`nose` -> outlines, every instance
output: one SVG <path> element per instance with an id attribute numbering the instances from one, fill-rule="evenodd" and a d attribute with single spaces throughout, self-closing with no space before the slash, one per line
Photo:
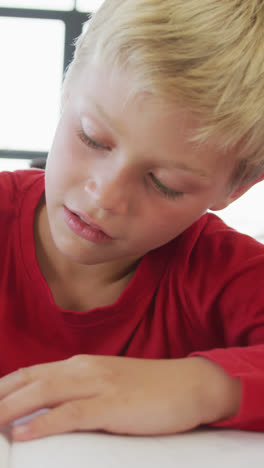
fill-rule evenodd
<path id="1" fill-rule="evenodd" d="M 113 174 L 100 174 L 100 175 L 88 178 L 85 184 L 85 192 L 91 197 L 98 208 L 118 214 L 127 214 L 130 204 L 129 197 L 129 186 L 128 177 L 123 175 L 122 171 L 118 171 Z"/>

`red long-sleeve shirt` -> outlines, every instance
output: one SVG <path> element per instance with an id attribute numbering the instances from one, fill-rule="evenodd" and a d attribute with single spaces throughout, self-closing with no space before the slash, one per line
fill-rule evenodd
<path id="1" fill-rule="evenodd" d="M 66 359 L 76 354 L 116 355 L 143 358 L 180 358 L 192 355 L 201 355 L 219 364 L 232 376 L 242 378 L 242 401 L 240 412 L 233 418 L 216 425 L 220 426 L 264 431 L 264 246 L 256 241 L 229 228 L 217 217 L 212 214 L 205 215 L 177 238 L 143 257 L 131 281 L 116 302 L 112 305 L 83 312 L 64 310 L 57 306 L 36 261 L 33 230 L 34 213 L 44 190 L 44 172 L 36 170 L 0 173 L 0 266 L 0 375 L 4 375 L 19 368 L 35 364 Z"/>

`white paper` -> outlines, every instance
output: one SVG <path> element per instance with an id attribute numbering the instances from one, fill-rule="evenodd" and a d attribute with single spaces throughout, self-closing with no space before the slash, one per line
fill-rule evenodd
<path id="1" fill-rule="evenodd" d="M 77 432 L 68 434 L 63 434 L 26 442 L 11 442 L 7 427 L 0 430 L 0 468 L 121 468 L 264 468 L 264 433 L 259 433 L 227 430 L 223 429 L 201 429 L 187 433 L 169 436 L 140 437 L 115 435 L 100 433 Z M 37 416 L 46 410 L 42 410 L 15 421 L 11 426 L 17 425 Z"/>
<path id="2" fill-rule="evenodd" d="M 9 468 L 11 445 L 10 431 L 8 427 L 8 426 L 1 428 L 0 437 L 0 468 Z"/>
<path id="3" fill-rule="evenodd" d="M 121 436 L 98 433 L 76 433 L 54 436 L 29 442 L 15 442 L 12 448 L 10 468 L 124 468 L 264 468 L 264 434 L 223 430 L 207 430 L 179 435 L 156 437 L 137 437 Z"/>

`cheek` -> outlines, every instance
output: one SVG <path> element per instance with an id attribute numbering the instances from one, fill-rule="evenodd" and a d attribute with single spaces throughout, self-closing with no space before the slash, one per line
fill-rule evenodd
<path id="1" fill-rule="evenodd" d="M 52 157 L 58 160 L 62 160 L 73 159 L 73 155 L 75 154 L 78 145 L 78 141 L 76 125 L 74 119 L 70 113 L 65 113 L 61 117 L 57 127 L 52 146 L 51 151 Z"/>
<path id="2" fill-rule="evenodd" d="M 80 165 L 80 150 L 77 138 L 73 132 L 67 131 L 63 128 L 59 128 L 55 135 L 51 149 L 49 154 L 46 171 L 49 177 L 50 177 L 54 180 L 61 180 L 65 177 L 73 176 L 75 172 L 77 172 Z"/>
<path id="3" fill-rule="evenodd" d="M 72 133 L 63 131 L 59 131 L 55 138 L 54 145 L 52 149 L 52 153 L 54 154 L 55 159 L 63 163 L 65 163 L 73 161 L 73 157 L 76 151 L 76 143 Z"/>
<path id="4" fill-rule="evenodd" d="M 157 208 L 157 204 L 153 211 L 148 215 L 146 213 L 145 222 L 145 226 L 151 234 L 151 238 L 156 240 L 160 239 L 162 241 L 167 242 L 180 234 L 201 217 L 206 210 L 205 203 L 199 203 L 194 199 L 189 201 L 175 201 L 175 206 L 171 208 L 161 207 Z"/>
<path id="5" fill-rule="evenodd" d="M 155 240 L 160 240 L 164 239 L 166 241 L 171 239 L 176 236 L 183 225 L 186 217 L 186 213 L 182 214 L 180 207 L 171 209 L 163 205 L 157 206 L 156 203 L 152 210 L 147 210 L 143 218 L 143 225 L 150 239 Z"/>

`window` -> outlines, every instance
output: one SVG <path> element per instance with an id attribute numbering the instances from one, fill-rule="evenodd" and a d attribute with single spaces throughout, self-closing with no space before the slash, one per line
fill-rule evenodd
<path id="1" fill-rule="evenodd" d="M 20 161 L 24 165 L 34 158 L 42 158 L 46 156 L 50 146 L 60 111 L 60 97 L 63 72 L 72 58 L 74 40 L 82 31 L 82 25 L 89 17 L 89 11 L 81 12 L 76 10 L 76 0 L 0 0 L 0 28 L 1 58 L 0 91 L 0 170 L 7 169 L 15 169 L 15 159 L 20 168 Z"/>
<path id="2" fill-rule="evenodd" d="M 74 0 L 0 0 L 0 7 L 17 8 L 37 9 L 48 10 L 72 10 L 74 7 Z"/>
<path id="3" fill-rule="evenodd" d="M 59 114 L 61 82 L 62 78 L 65 32 L 65 26 L 63 21 L 22 18 L 0 18 L 0 43 L 5 45 L 1 53 L 0 98 L 1 105 L 0 116 L 0 148 L 11 150 L 47 151 L 50 146 L 55 127 Z"/>
<path id="4" fill-rule="evenodd" d="M 91 11 L 94 11 L 98 9 L 102 4 L 104 0 L 77 0 L 77 1 L 76 5 L 78 10 L 81 11 L 86 12 L 88 8 L 90 12 Z"/>

